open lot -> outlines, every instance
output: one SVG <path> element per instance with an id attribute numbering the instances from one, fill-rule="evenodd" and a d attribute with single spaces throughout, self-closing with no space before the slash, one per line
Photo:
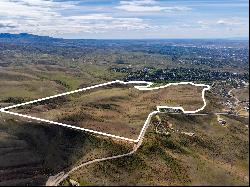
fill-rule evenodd
<path id="1" fill-rule="evenodd" d="M 244 101 L 242 102 L 246 101 L 249 101 L 249 86 L 246 86 L 248 87 L 240 88 L 236 89 L 232 91 L 232 94 L 240 101 Z"/>
<path id="2" fill-rule="evenodd" d="M 103 132 L 129 138 L 136 139 L 138 136 L 149 114 L 153 111 L 157 111 L 157 106 L 182 107 L 186 110 L 190 111 L 194 111 L 200 108 L 204 105 L 202 97 L 202 93 L 203 87 L 199 87 L 191 85 L 172 85 L 165 88 L 154 90 L 143 91 L 136 89 L 134 84 L 130 84 L 126 85 L 118 83 L 110 85 L 96 88 L 78 93 L 46 100 L 41 102 L 35 103 L 10 110 L 20 113 L 36 117 L 53 121 Z"/>

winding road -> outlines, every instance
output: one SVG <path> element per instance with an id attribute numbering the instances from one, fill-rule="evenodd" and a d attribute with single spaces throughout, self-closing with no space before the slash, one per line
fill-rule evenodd
<path id="1" fill-rule="evenodd" d="M 83 131 L 97 134 L 102 135 L 116 139 L 120 139 L 131 142 L 135 143 L 133 149 L 128 153 L 109 157 L 96 159 L 81 164 L 77 166 L 72 168 L 72 169 L 65 173 L 64 171 L 57 174 L 53 176 L 50 176 L 46 183 L 46 186 L 56 186 L 60 184 L 64 180 L 72 173 L 82 167 L 98 162 L 115 159 L 120 158 L 131 155 L 136 152 L 141 145 L 147 129 L 149 127 L 152 116 L 156 114 L 156 113 L 160 113 L 161 109 L 169 109 L 169 108 L 182 111 L 182 113 L 187 114 L 195 114 L 200 111 L 201 111 L 206 107 L 205 92 L 211 88 L 209 85 L 201 84 L 196 84 L 192 82 L 167 83 L 167 85 L 156 87 L 151 87 L 153 83 L 144 81 L 133 81 L 125 82 L 118 80 L 101 84 L 68 92 L 56 95 L 35 100 L 15 105 L 9 106 L 4 108 L 0 108 L 0 112 L 1 112 L 26 118 L 49 123 Z M 66 124 L 61 123 L 52 121 L 18 113 L 9 111 L 11 109 L 18 107 L 43 101 L 54 98 L 84 91 L 100 87 L 109 85 L 114 83 L 127 84 L 145 84 L 138 86 L 133 86 L 136 88 L 143 91 L 150 90 L 155 90 L 165 88 L 172 85 L 188 85 L 188 84 L 200 87 L 204 87 L 202 91 L 203 106 L 195 111 L 186 111 L 181 107 L 157 106 L 157 110 L 150 113 L 147 118 L 141 131 L 137 139 L 136 140 L 118 136 L 106 133 L 78 127 L 73 126 Z"/>
<path id="2" fill-rule="evenodd" d="M 57 186 L 70 175 L 70 174 L 79 169 L 82 167 L 98 162 L 115 159 L 124 157 L 129 156 L 135 153 L 141 145 L 143 143 L 143 139 L 148 128 L 150 124 L 151 119 L 154 114 L 158 113 L 159 112 L 154 112 L 150 114 L 147 120 L 145 127 L 141 133 L 142 133 L 138 142 L 134 144 L 133 150 L 125 154 L 118 155 L 114 156 L 96 159 L 81 164 L 75 167 L 74 167 L 69 171 L 65 173 L 66 172 L 61 172 L 53 176 L 50 176 L 47 181 L 46 184 L 46 186 Z M 189 114 L 187 115 L 201 116 L 212 115 L 209 113 L 198 113 L 194 114 Z M 218 115 L 230 115 L 237 116 L 237 115 L 226 113 L 213 113 L 211 114 Z M 181 113 L 171 113 L 174 114 L 181 115 Z"/>
<path id="3" fill-rule="evenodd" d="M 143 139 L 145 135 L 145 133 L 150 124 L 150 121 L 152 117 L 156 112 L 152 112 L 149 116 L 147 120 L 147 122 L 142 132 L 139 140 L 134 146 L 132 151 L 128 153 L 114 156 L 97 159 L 83 163 L 75 167 L 74 167 L 69 171 L 67 173 L 61 172 L 53 176 L 50 176 L 47 181 L 46 184 L 46 186 L 57 186 L 70 175 L 70 174 L 79 169 L 82 167 L 98 162 L 115 159 L 124 157 L 129 156 L 135 153 L 137 150 L 141 145 L 143 141 Z"/>

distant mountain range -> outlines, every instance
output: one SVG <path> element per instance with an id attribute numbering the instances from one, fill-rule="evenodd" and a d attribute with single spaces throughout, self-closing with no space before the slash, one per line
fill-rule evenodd
<path id="1" fill-rule="evenodd" d="M 32 35 L 34 34 L 24 33 L 15 34 L 7 33 L 0 33 L 0 38 L 13 38 L 17 39 L 24 38 L 30 38 L 35 39 L 39 38 L 48 39 L 52 39 L 52 37 L 46 36 Z"/>
<path id="2" fill-rule="evenodd" d="M 47 36 L 43 36 L 35 35 L 27 33 L 14 34 L 6 33 L 0 33 L 0 40 L 2 41 L 9 42 L 14 41 L 24 43 L 43 42 L 41 43 L 47 42 L 63 40 L 64 39 L 55 38 Z"/>
<path id="3" fill-rule="evenodd" d="M 226 39 L 201 39 L 187 39 L 183 38 L 179 39 L 141 39 L 136 40 L 134 39 L 72 39 L 56 38 L 48 36 L 43 36 L 26 33 L 13 34 L 9 33 L 0 33 L 0 39 L 12 39 L 23 40 L 27 40 L 46 41 L 60 41 L 64 40 L 71 41 L 77 41 L 75 40 L 82 41 L 93 41 L 98 40 L 107 41 L 192 41 L 190 40 L 195 41 L 201 40 L 206 41 L 231 40 L 249 40 L 249 38 L 245 37 L 246 38 L 240 37 L 234 37 Z"/>
<path id="4" fill-rule="evenodd" d="M 247 48 L 248 44 L 248 40 L 224 39 L 149 39 L 141 40 L 143 39 L 138 40 L 120 39 L 112 39 L 107 40 L 103 39 L 71 39 L 55 38 L 48 36 L 42 36 L 26 33 L 15 34 L 7 33 L 0 33 L 0 46 L 5 47 L 10 45 L 11 49 L 18 47 L 25 47 L 27 49 L 31 47 L 35 47 L 37 49 L 41 50 L 52 51 L 56 48 L 61 48 L 57 50 L 61 50 L 62 47 L 71 48 L 72 50 L 77 48 L 82 51 L 83 49 L 86 50 L 86 47 L 94 49 L 98 48 L 103 49 L 107 47 L 115 49 L 120 49 L 122 48 L 128 50 L 138 51 L 144 50 L 146 45 L 148 49 L 149 45 L 154 48 L 158 48 L 160 49 L 166 46 L 178 47 L 202 47 L 206 46 L 229 47 L 243 47 Z M 54 49 L 48 49 L 52 47 Z"/>

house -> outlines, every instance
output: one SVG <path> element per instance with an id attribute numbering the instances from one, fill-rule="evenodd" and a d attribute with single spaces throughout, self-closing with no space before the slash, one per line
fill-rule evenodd
<path id="1" fill-rule="evenodd" d="M 219 119 L 218 121 L 220 125 L 225 126 L 226 125 L 226 121 L 222 119 Z"/>

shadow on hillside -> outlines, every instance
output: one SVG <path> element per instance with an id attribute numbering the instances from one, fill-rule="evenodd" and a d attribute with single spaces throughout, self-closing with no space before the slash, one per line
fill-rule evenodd
<path id="1" fill-rule="evenodd" d="M 1 122 L 0 129 L 0 152 L 3 154 L 0 157 L 0 169 L 4 171 L 4 172 L 0 174 L 0 184 L 7 185 L 44 185 L 48 177 L 48 176 L 56 174 L 61 171 L 67 169 L 78 162 L 80 158 L 84 157 L 92 151 L 98 152 L 98 157 L 105 152 L 105 154 L 117 154 L 128 151 L 126 147 L 121 145 L 116 144 L 112 141 L 108 140 L 101 140 L 98 138 L 82 132 L 60 127 L 59 126 L 44 124 L 38 124 L 34 122 L 25 123 L 14 120 L 6 120 L 5 122 Z M 92 157 L 96 156 L 93 152 Z M 11 177 L 6 178 L 7 174 Z"/>

